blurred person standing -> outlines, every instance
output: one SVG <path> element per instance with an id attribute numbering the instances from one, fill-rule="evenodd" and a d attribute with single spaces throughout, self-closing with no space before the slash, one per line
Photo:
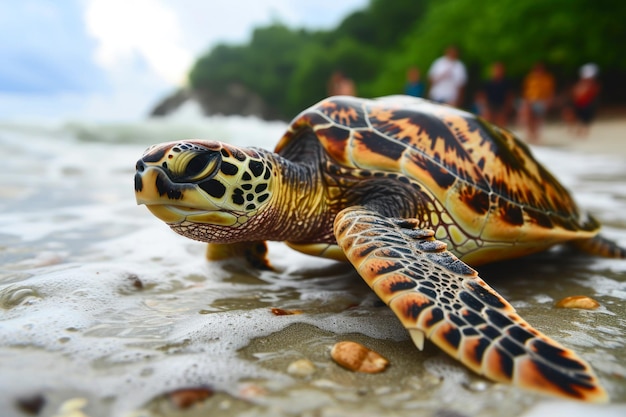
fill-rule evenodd
<path id="1" fill-rule="evenodd" d="M 407 95 L 417 97 L 424 97 L 425 90 L 425 86 L 423 82 L 420 77 L 420 72 L 417 67 L 413 66 L 408 69 L 407 74 L 407 81 L 405 85 L 404 92 Z"/>
<path id="2" fill-rule="evenodd" d="M 492 64 L 490 77 L 482 86 L 480 97 L 482 102 L 480 106 L 483 110 L 481 115 L 490 122 L 503 127 L 507 125 L 513 106 L 513 87 L 511 82 L 505 75 L 505 65 L 501 62 L 496 62 Z"/>
<path id="3" fill-rule="evenodd" d="M 593 63 L 589 63 L 582 66 L 579 71 L 579 79 L 573 87 L 570 94 L 571 106 L 573 113 L 573 132 L 576 136 L 583 137 L 587 137 L 589 133 L 589 128 L 594 117 L 597 106 L 597 100 L 600 90 L 600 85 L 597 80 L 598 66 Z"/>
<path id="4" fill-rule="evenodd" d="M 443 56 L 435 60 L 428 71 L 428 78 L 430 82 L 429 98 L 434 101 L 447 104 L 453 106 L 459 106 L 462 101 L 462 97 L 463 89 L 467 80 L 467 73 L 464 64 L 458 59 L 459 53 L 456 47 L 451 45 L 447 47 Z"/>
<path id="5" fill-rule="evenodd" d="M 331 96 L 341 95 L 356 96 L 356 90 L 355 85 L 352 79 L 348 78 L 340 71 L 335 71 L 332 75 L 329 81 L 328 86 L 328 95 Z"/>
<path id="6" fill-rule="evenodd" d="M 555 84 L 554 77 L 546 69 L 542 62 L 538 62 L 533 67 L 523 81 L 522 96 L 523 101 L 520 115 L 523 122 L 526 126 L 528 136 L 527 138 L 530 143 L 537 143 L 539 140 L 539 131 L 554 98 L 555 90 Z"/>

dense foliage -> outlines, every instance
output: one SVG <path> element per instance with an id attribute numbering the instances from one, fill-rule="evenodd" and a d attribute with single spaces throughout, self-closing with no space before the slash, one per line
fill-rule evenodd
<path id="1" fill-rule="evenodd" d="M 577 67 L 592 60 L 602 67 L 602 75 L 620 79 L 626 76 L 626 55 L 623 48 L 626 35 L 626 3 L 609 0 L 481 0 L 370 0 L 368 7 L 349 15 L 334 30 L 316 32 L 292 29 L 280 23 L 256 29 L 248 45 L 219 45 L 197 60 L 188 77 L 193 89 L 219 91 L 234 83 L 240 84 L 262 97 L 281 116 L 289 118 L 327 94 L 327 82 L 333 71 L 340 70 L 355 81 L 359 96 L 377 96 L 402 92 L 407 68 L 416 65 L 424 75 L 430 64 L 450 43 L 459 46 L 474 86 L 485 75 L 487 66 L 496 59 L 505 62 L 510 75 L 519 79 L 537 61 L 542 60 L 563 80 L 575 79 Z M 616 89 L 610 91 L 615 97 Z"/>

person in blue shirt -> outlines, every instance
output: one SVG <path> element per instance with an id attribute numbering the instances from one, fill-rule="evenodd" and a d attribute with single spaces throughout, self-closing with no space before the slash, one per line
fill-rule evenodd
<path id="1" fill-rule="evenodd" d="M 425 90 L 425 86 L 424 82 L 420 78 L 420 72 L 417 67 L 413 66 L 407 72 L 407 81 L 405 85 L 404 92 L 407 95 L 417 97 L 424 97 Z"/>

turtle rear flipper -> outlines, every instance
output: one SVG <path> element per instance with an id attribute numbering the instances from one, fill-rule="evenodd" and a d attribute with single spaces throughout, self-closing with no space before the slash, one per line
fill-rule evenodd
<path id="1" fill-rule="evenodd" d="M 609 399 L 589 365 L 575 354 L 533 328 L 516 313 L 513 307 L 482 280 L 475 271 L 446 250 L 446 245 L 434 239 L 432 231 L 416 229 L 417 222 L 391 219 L 363 207 L 350 207 L 340 212 L 335 221 L 334 231 L 338 243 L 361 276 L 383 301 L 391 308 L 419 345 L 421 333 L 450 355 L 474 371 L 496 381 L 510 383 L 527 389 L 587 401 L 604 402 Z"/>
<path id="2" fill-rule="evenodd" d="M 621 247 L 617 243 L 599 234 L 589 239 L 580 239 L 572 241 L 571 244 L 580 251 L 596 256 L 611 258 L 626 259 L 626 248 Z"/>

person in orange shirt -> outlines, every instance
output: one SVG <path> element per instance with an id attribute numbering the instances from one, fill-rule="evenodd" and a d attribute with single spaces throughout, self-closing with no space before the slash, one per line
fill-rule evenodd
<path id="1" fill-rule="evenodd" d="M 522 106 L 522 118 L 525 122 L 528 134 L 528 141 L 532 143 L 537 143 L 539 139 L 539 129 L 554 98 L 555 92 L 555 84 L 554 77 L 545 68 L 544 64 L 540 62 L 534 65 L 532 69 L 523 81 L 522 96 L 523 101 Z"/>

